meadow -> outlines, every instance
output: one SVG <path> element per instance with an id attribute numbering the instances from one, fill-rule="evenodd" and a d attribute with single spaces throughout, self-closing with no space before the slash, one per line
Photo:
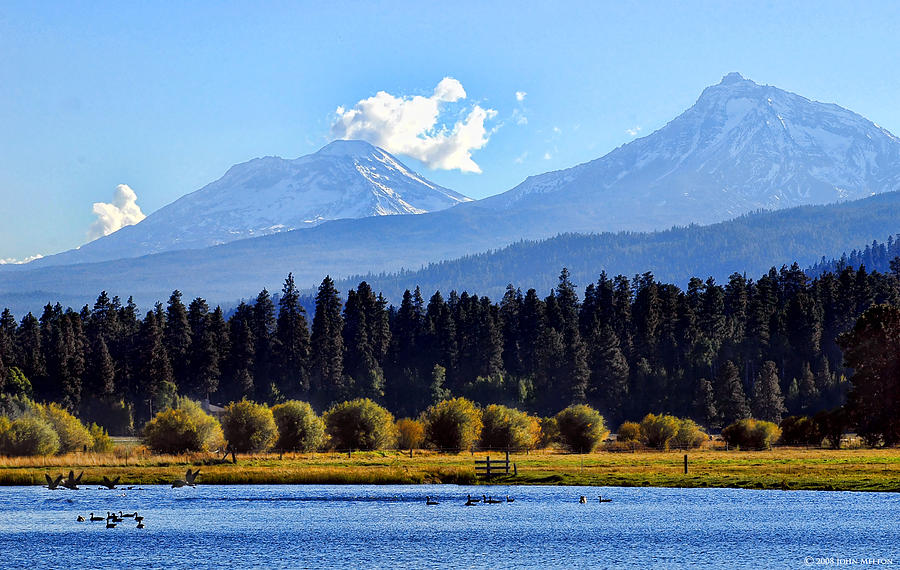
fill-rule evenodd
<path id="1" fill-rule="evenodd" d="M 495 459 L 504 456 L 501 452 L 448 454 L 422 450 L 409 451 L 329 452 L 306 454 L 262 454 L 237 456 L 237 463 L 225 462 L 212 454 L 153 455 L 141 446 L 120 446 L 111 454 L 80 453 L 43 457 L 0 457 L 0 485 L 45 485 L 45 475 L 84 471 L 83 486 L 98 485 L 104 476 L 121 478 L 120 486 L 167 484 L 182 476 L 188 467 L 201 467 L 200 484 L 410 484 L 433 483 L 479 484 L 693 487 L 718 487 L 760 489 L 864 491 L 900 491 L 900 449 L 831 449 L 784 447 L 761 451 L 706 449 L 688 451 L 688 474 L 684 473 L 684 451 L 595 452 L 588 454 L 567 454 L 552 449 L 510 454 L 516 472 L 487 478 L 475 474 L 474 461 L 489 456 Z"/>

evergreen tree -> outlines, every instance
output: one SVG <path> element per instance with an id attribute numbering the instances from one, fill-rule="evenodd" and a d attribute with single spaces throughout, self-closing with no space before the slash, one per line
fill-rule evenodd
<path id="1" fill-rule="evenodd" d="M 192 341 L 189 353 L 189 384 L 181 387 L 183 392 L 188 391 L 195 395 L 209 399 L 210 395 L 217 391 L 221 376 L 220 361 L 220 351 L 216 332 L 212 327 L 212 319 L 207 302 L 203 299 L 198 297 L 189 304 L 187 316 L 190 328 Z"/>
<path id="2" fill-rule="evenodd" d="M 164 409 L 172 403 L 177 392 L 171 365 L 166 350 L 163 331 L 159 327 L 156 312 L 148 312 L 143 322 L 141 331 L 140 374 L 143 385 L 142 397 L 147 399 L 149 416 L 143 416 L 148 419 L 158 410 Z"/>
<path id="3" fill-rule="evenodd" d="M 323 403 L 331 403 L 349 395 L 350 387 L 346 385 L 343 370 L 343 340 L 342 335 L 343 321 L 341 315 L 341 300 L 331 278 L 327 275 L 319 287 L 316 297 L 316 310 L 312 325 L 311 344 L 311 383 L 314 399 Z"/>
<path id="4" fill-rule="evenodd" d="M 309 330 L 304 310 L 299 300 L 299 292 L 295 285 L 292 273 L 289 273 L 285 281 L 280 299 L 275 335 L 277 340 L 276 358 L 280 389 L 284 393 L 290 396 L 307 394 L 309 390 L 309 371 L 308 371 L 310 344 Z"/>
<path id="5" fill-rule="evenodd" d="M 739 372 L 735 365 L 730 360 L 723 363 L 716 378 L 716 401 L 722 425 L 726 426 L 738 420 L 750 417 L 750 411 L 740 377 Z"/>
<path id="6" fill-rule="evenodd" d="M 254 378 L 255 360 L 255 338 L 253 332 L 253 308 L 242 301 L 229 321 L 228 336 L 230 340 L 231 348 L 228 367 L 230 374 L 229 388 L 227 392 L 228 399 L 235 401 L 243 398 L 254 399 L 256 391 L 256 383 Z"/>
<path id="7" fill-rule="evenodd" d="M 629 376 L 630 372 L 628 363 L 620 349 L 618 340 L 612 327 L 607 324 L 602 325 L 597 321 L 589 344 L 591 348 L 590 361 L 591 366 L 590 387 L 589 392 L 596 408 L 606 411 L 606 417 L 611 421 L 617 423 L 623 419 L 624 406 L 629 395 Z"/>
<path id="8" fill-rule="evenodd" d="M 694 407 L 694 416 L 700 423 L 708 428 L 718 428 L 722 427 L 719 420 L 719 414 L 716 407 L 714 391 L 712 383 L 707 378 L 701 378 L 698 382 L 695 392 Z"/>
<path id="9" fill-rule="evenodd" d="M 189 373 L 191 369 L 189 361 L 191 346 L 191 330 L 187 315 L 187 310 L 182 301 L 182 293 L 176 289 L 172 293 L 168 301 L 166 313 L 166 318 L 164 327 L 157 323 L 157 325 L 163 332 L 164 346 L 170 361 L 173 372 L 174 381 L 177 386 L 186 388 L 190 386 Z"/>
<path id="10" fill-rule="evenodd" d="M 754 384 L 752 405 L 753 415 L 756 419 L 772 422 L 779 425 L 783 415 L 786 410 L 775 363 L 771 361 L 765 361 L 762 366 Z"/>
<path id="11" fill-rule="evenodd" d="M 258 295 L 253 306 L 251 326 L 255 349 L 253 374 L 258 396 L 271 396 L 266 391 L 270 388 L 273 378 L 273 368 L 275 361 L 274 335 L 276 324 L 274 304 L 268 291 L 265 287 Z"/>

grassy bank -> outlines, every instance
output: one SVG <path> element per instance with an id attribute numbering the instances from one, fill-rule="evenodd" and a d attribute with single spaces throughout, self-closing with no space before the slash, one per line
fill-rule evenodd
<path id="1" fill-rule="evenodd" d="M 689 452 L 689 474 L 683 474 L 683 452 L 659 452 L 613 453 L 605 451 L 582 455 L 542 452 L 510 455 L 518 474 L 495 477 L 489 482 L 505 484 L 534 484 L 737 488 L 877 491 L 900 491 L 900 449 L 862 449 L 840 450 L 780 448 L 758 452 L 707 450 Z M 276 455 L 238 456 L 238 464 L 220 463 L 210 455 L 169 456 L 149 455 L 137 449 L 127 453 L 101 454 L 82 453 L 51 457 L 23 458 L 0 458 L 0 485 L 44 484 L 44 475 L 84 470 L 83 485 L 98 485 L 104 475 L 111 478 L 121 476 L 121 485 L 166 484 L 182 476 L 188 466 L 201 466 L 200 482 L 207 484 L 395 484 L 450 483 L 469 484 L 487 482 L 475 476 L 473 459 L 484 458 L 485 453 L 449 455 L 417 450 L 411 459 L 407 452 L 355 452 L 348 458 L 347 454 L 327 453 L 280 456 Z"/>

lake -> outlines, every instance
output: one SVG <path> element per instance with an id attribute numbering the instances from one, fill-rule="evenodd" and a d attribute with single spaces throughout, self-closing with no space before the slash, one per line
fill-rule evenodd
<path id="1" fill-rule="evenodd" d="M 193 488 L 146 487 L 132 490 L 100 490 L 94 487 L 74 491 L 29 487 L 0 487 L 0 565 L 4 567 L 111 567 L 155 568 L 260 567 L 561 567 L 658 568 L 687 566 L 745 568 L 787 568 L 846 565 L 900 565 L 900 548 L 897 541 L 900 493 L 879 493 L 533 486 L 205 486 Z M 146 528 L 138 530 L 132 518 L 109 530 L 103 522 L 76 522 L 76 516 L 121 511 L 143 514 Z M 480 497 L 484 493 L 504 500 L 499 504 L 464 505 L 467 494 Z M 426 506 L 425 495 L 434 497 L 440 505 Z M 613 501 L 601 504 L 598 495 Z"/>

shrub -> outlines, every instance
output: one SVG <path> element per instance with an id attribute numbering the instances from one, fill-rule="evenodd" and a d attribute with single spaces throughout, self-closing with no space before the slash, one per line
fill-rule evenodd
<path id="1" fill-rule="evenodd" d="M 541 439 L 538 446 L 545 448 L 551 445 L 559 442 L 559 428 L 555 417 L 546 417 L 540 419 Z"/>
<path id="2" fill-rule="evenodd" d="M 679 427 L 677 432 L 670 442 L 670 445 L 676 446 L 681 449 L 688 449 L 699 448 L 704 442 L 708 440 L 708 436 L 699 425 L 692 420 L 687 418 L 679 420 Z"/>
<path id="3" fill-rule="evenodd" d="M 325 415 L 326 430 L 332 441 L 332 446 L 337 449 L 350 449 L 369 450 L 382 449 L 395 445 L 396 437 L 393 415 L 384 408 L 369 399 L 360 399 L 343 402 L 332 407 Z"/>
<path id="4" fill-rule="evenodd" d="M 7 428 L 0 438 L 0 453 L 16 456 L 51 455 L 59 451 L 59 437 L 47 421 L 36 415 L 25 415 L 9 423 Z"/>
<path id="5" fill-rule="evenodd" d="M 728 445 L 743 448 L 757 449 L 768 448 L 777 440 L 781 434 L 780 428 L 772 422 L 757 420 L 750 418 L 737 421 L 722 430 L 722 436 Z"/>
<path id="6" fill-rule="evenodd" d="M 471 401 L 464 398 L 455 398 L 442 401 L 430 407 L 425 413 L 425 425 L 426 441 L 431 445 L 439 449 L 445 449 L 458 452 L 470 448 L 480 436 L 483 425 L 481 412 Z"/>
<path id="7" fill-rule="evenodd" d="M 264 451 L 272 446 L 276 441 L 278 434 L 272 411 L 268 406 L 244 400 L 230 403 L 225 409 L 222 416 L 222 428 L 229 447 L 232 451 L 244 453 Z"/>
<path id="8" fill-rule="evenodd" d="M 184 398 L 177 398 L 174 407 L 158 413 L 144 426 L 143 443 L 154 452 L 174 454 L 201 451 L 208 451 L 222 447 L 224 439 L 221 426 L 213 417 L 205 413 L 197 402 Z"/>
<path id="9" fill-rule="evenodd" d="M 32 387 L 31 383 L 21 370 L 17 367 L 10 367 L 8 371 L 7 379 L 4 392 L 14 397 L 27 398 L 32 398 Z"/>
<path id="10" fill-rule="evenodd" d="M 680 426 L 680 420 L 674 416 L 668 415 L 663 415 L 647 414 L 642 420 L 640 424 L 641 438 L 641 442 L 649 447 L 660 449 L 668 449 L 671 441 L 677 434 Z"/>
<path id="11" fill-rule="evenodd" d="M 417 449 L 421 447 L 424 442 L 425 436 L 425 429 L 423 421 L 408 418 L 404 418 L 396 421 L 396 426 L 398 447 L 402 449 Z"/>
<path id="12" fill-rule="evenodd" d="M 641 434 L 641 426 L 636 422 L 625 422 L 619 427 L 616 440 L 619 442 L 635 442 L 640 440 Z"/>
<path id="13" fill-rule="evenodd" d="M 324 422 L 307 402 L 291 400 L 272 407 L 272 412 L 278 432 L 278 438 L 275 444 L 276 448 L 284 450 L 292 450 L 308 452 L 317 450 L 325 444 L 325 426 Z"/>
<path id="14" fill-rule="evenodd" d="M 823 438 L 818 426 L 814 420 L 807 416 L 790 416 L 783 419 L 780 425 L 782 433 L 780 442 L 787 445 L 816 445 L 820 444 Z"/>
<path id="15" fill-rule="evenodd" d="M 89 431 L 77 418 L 55 403 L 45 404 L 34 404 L 34 413 L 46 421 L 58 435 L 59 441 L 59 452 L 64 453 L 87 448 L 93 446 L 93 439 Z"/>
<path id="16" fill-rule="evenodd" d="M 541 430 L 538 419 L 522 411 L 504 406 L 494 404 L 486 407 L 482 414 L 481 446 L 489 448 L 514 449 L 532 449 L 540 442 Z"/>
<path id="17" fill-rule="evenodd" d="M 92 423 L 88 429 L 93 440 L 93 444 L 91 447 L 91 451 L 98 453 L 109 453 L 113 451 L 114 445 L 112 438 L 108 435 L 107 431 L 96 423 Z"/>
<path id="18" fill-rule="evenodd" d="M 586 405 L 581 404 L 571 406 L 559 412 L 556 416 L 560 440 L 566 447 L 575 452 L 591 452 L 606 438 L 609 432 L 605 426 L 603 417 L 594 409 Z"/>

